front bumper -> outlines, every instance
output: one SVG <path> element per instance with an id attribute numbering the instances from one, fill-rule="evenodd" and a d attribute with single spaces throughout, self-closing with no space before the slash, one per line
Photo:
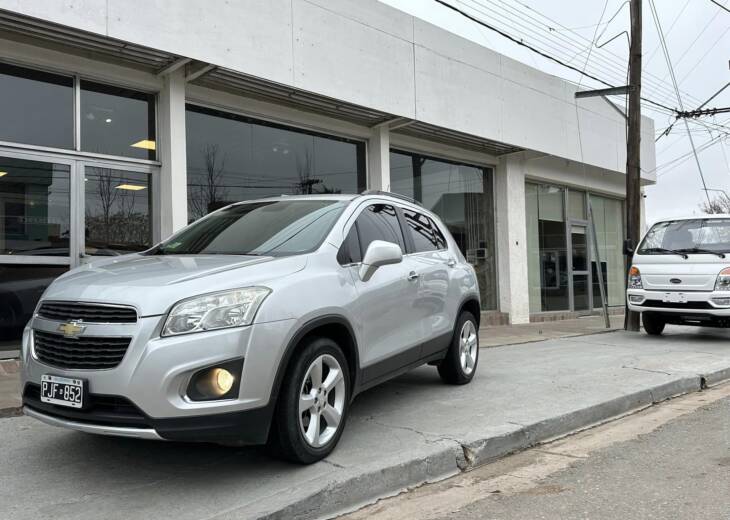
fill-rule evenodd
<path id="1" fill-rule="evenodd" d="M 23 341 L 21 379 L 23 387 L 23 403 L 26 414 L 53 425 L 94 433 L 151 439 L 158 439 L 259 444 L 266 441 L 274 406 L 271 400 L 273 381 L 290 334 L 292 324 L 289 320 L 255 324 L 251 326 L 162 338 L 159 334 L 163 316 L 141 318 L 134 324 L 87 324 L 84 336 L 122 336 L 132 338 L 120 365 L 110 369 L 92 370 L 59 368 L 39 360 L 34 351 L 34 330 L 50 333 L 57 331 L 60 322 L 34 317 L 24 334 Z M 199 369 L 239 358 L 244 359 L 237 398 L 211 401 L 193 401 L 185 395 L 189 380 Z M 89 405 L 82 410 L 42 403 L 39 396 L 40 381 L 43 374 L 84 379 L 87 385 Z"/>
<path id="2" fill-rule="evenodd" d="M 715 302 L 715 298 L 728 298 L 728 292 L 684 292 L 686 303 L 664 301 L 668 291 L 657 291 L 637 289 L 628 289 L 627 294 L 628 307 L 631 311 L 640 313 L 647 312 L 661 316 L 667 323 L 719 327 L 730 327 L 730 307 L 719 305 Z M 636 299 L 641 299 L 640 303 L 631 300 Z"/>

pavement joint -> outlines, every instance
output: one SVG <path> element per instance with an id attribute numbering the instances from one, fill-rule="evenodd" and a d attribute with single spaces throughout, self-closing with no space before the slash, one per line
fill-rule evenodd
<path id="1" fill-rule="evenodd" d="M 624 365 L 620 368 L 636 370 L 645 372 L 662 374 L 664 375 L 671 376 L 675 374 L 673 374 L 669 372 L 664 371 L 647 369 L 643 368 L 630 366 L 626 365 Z"/>

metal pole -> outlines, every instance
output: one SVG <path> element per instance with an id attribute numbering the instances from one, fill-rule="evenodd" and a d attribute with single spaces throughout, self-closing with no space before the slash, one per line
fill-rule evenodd
<path id="1" fill-rule="evenodd" d="M 627 153 L 626 180 L 626 236 L 629 247 L 625 247 L 626 263 L 626 280 L 630 269 L 633 253 L 633 248 L 637 247 L 641 230 L 640 222 L 641 218 L 640 165 L 641 115 L 640 101 L 641 97 L 642 39 L 642 0 L 630 0 L 631 30 L 629 64 L 629 83 Z M 626 302 L 625 329 L 631 331 L 639 331 L 639 314 L 630 312 Z"/>
<path id="2" fill-rule="evenodd" d="M 589 196 L 588 207 L 593 245 L 596 256 L 596 264 L 602 307 L 604 315 L 606 329 L 611 328 L 610 318 L 608 312 L 608 306 L 601 262 L 598 240 L 596 231 L 592 205 Z"/>

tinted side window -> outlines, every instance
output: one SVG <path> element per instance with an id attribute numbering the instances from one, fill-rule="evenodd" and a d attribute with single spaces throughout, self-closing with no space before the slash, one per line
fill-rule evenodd
<path id="1" fill-rule="evenodd" d="M 408 230 L 413 241 L 415 252 L 419 252 L 434 251 L 446 248 L 446 242 L 442 234 L 434 222 L 427 216 L 411 210 L 404 210 L 404 215 Z"/>
<path id="2" fill-rule="evenodd" d="M 357 223 L 351 227 L 351 228 L 341 246 L 338 252 L 337 259 L 340 264 L 343 265 L 361 262 L 362 258 L 360 249 L 359 236 L 357 228 Z"/>
<path id="3" fill-rule="evenodd" d="M 405 251 L 405 245 L 399 222 L 395 208 L 390 205 L 378 204 L 367 207 L 356 220 L 360 238 L 360 246 L 363 256 L 371 242 L 375 240 L 381 240 L 397 244 Z"/>

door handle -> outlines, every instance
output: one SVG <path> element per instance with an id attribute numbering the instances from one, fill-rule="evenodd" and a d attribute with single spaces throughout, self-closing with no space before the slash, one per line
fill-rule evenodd
<path id="1" fill-rule="evenodd" d="M 407 278 L 409 281 L 413 281 L 418 279 L 420 275 L 415 272 L 416 271 L 412 271 L 408 274 Z"/>
<path id="2" fill-rule="evenodd" d="M 456 263 L 456 260 L 452 258 L 449 258 L 448 262 L 447 260 L 447 266 L 450 267 L 455 267 Z"/>

